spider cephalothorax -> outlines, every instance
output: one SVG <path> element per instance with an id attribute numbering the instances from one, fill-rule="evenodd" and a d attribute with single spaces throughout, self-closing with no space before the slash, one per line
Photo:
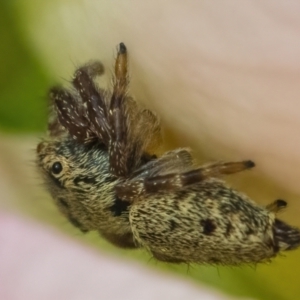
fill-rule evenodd
<path id="1" fill-rule="evenodd" d="M 44 178 L 46 185 L 59 208 L 74 225 L 83 231 L 97 230 L 101 235 L 114 244 L 121 247 L 145 247 L 159 260 L 171 262 L 190 262 L 234 265 L 244 263 L 254 263 L 263 261 L 275 256 L 279 251 L 290 250 L 298 247 L 300 243 L 300 231 L 275 218 L 275 214 L 287 204 L 284 200 L 277 200 L 265 208 L 258 205 L 243 194 L 228 187 L 219 177 L 252 168 L 255 164 L 249 160 L 238 162 L 216 163 L 196 166 L 188 149 L 176 149 L 157 157 L 155 151 L 161 142 L 160 124 L 155 114 L 146 109 L 141 109 L 128 94 L 127 53 L 125 45 L 121 43 L 118 50 L 112 91 L 100 89 L 94 81 L 105 70 L 100 62 L 89 63 L 76 71 L 72 81 L 73 89 L 55 87 L 50 91 L 51 111 L 48 128 L 50 137 L 37 146 L 37 164 Z"/>

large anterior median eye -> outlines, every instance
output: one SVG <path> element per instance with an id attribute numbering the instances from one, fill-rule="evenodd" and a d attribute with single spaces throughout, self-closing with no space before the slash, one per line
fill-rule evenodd
<path id="1" fill-rule="evenodd" d="M 56 175 L 58 175 L 63 169 L 62 164 L 60 162 L 57 162 L 53 163 L 53 164 L 51 168 L 52 173 Z"/>

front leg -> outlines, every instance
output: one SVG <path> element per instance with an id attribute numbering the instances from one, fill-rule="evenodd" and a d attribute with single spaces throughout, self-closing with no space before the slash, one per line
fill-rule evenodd
<path id="1" fill-rule="evenodd" d="M 91 134 L 88 118 L 83 114 L 81 105 L 78 104 L 78 100 L 74 94 L 70 93 L 67 89 L 60 87 L 55 87 L 50 90 L 49 96 L 50 98 L 50 108 L 53 113 L 53 118 L 48 124 L 48 130 L 51 136 L 56 137 L 63 134 L 66 130 L 69 133 L 71 137 L 81 142 L 83 142 L 88 139 Z"/>
<path id="2" fill-rule="evenodd" d="M 111 125 L 111 138 L 109 146 L 109 151 L 110 169 L 112 173 L 118 176 L 126 176 L 128 172 L 127 163 L 127 155 L 126 151 L 127 133 L 126 118 L 124 102 L 126 97 L 126 93 L 128 81 L 127 74 L 127 50 L 124 44 L 120 43 L 116 61 L 115 64 L 115 77 L 112 97 L 109 108 L 109 122 Z"/>
<path id="3" fill-rule="evenodd" d="M 140 109 L 132 98 L 127 95 L 128 83 L 129 82 L 127 70 L 127 50 L 124 44 L 120 43 L 115 64 L 115 71 L 113 91 L 110 103 L 108 116 L 111 133 L 109 147 L 109 151 L 110 171 L 118 177 L 126 177 L 140 165 L 143 155 L 153 151 L 161 143 L 161 137 L 160 122 L 154 113 L 146 109 Z"/>
<path id="4" fill-rule="evenodd" d="M 103 92 L 95 85 L 94 78 L 103 74 L 104 68 L 100 62 L 93 62 L 81 67 L 76 71 L 72 82 L 74 87 L 77 92 L 60 87 L 52 88 L 50 92 L 50 107 L 54 116 L 48 125 L 50 135 L 55 136 L 62 134 L 64 130 L 68 131 L 72 138 L 84 143 L 88 142 L 91 140 L 96 139 L 108 147 L 108 145 L 110 138 L 110 126 L 107 119 L 107 109 Z"/>
<path id="5" fill-rule="evenodd" d="M 53 136 L 58 136 L 67 132 L 75 139 L 83 143 L 88 143 L 92 141 L 100 142 L 106 146 L 109 152 L 110 172 L 117 177 L 126 177 L 139 167 L 145 161 L 145 157 L 150 157 L 159 145 L 161 140 L 160 122 L 154 113 L 145 109 L 140 109 L 133 99 L 127 95 L 128 80 L 127 67 L 127 51 L 124 44 L 120 43 L 115 64 L 114 83 L 112 93 L 101 90 L 94 81 L 95 77 L 104 74 L 104 68 L 102 63 L 96 61 L 88 64 L 77 69 L 74 75 L 72 82 L 75 91 L 59 87 L 52 89 L 50 94 L 53 116 L 48 125 L 49 132 Z M 110 100 L 107 98 L 111 94 Z"/>
<path id="6" fill-rule="evenodd" d="M 109 142 L 110 138 L 111 129 L 109 124 L 107 115 L 108 115 L 104 96 L 94 83 L 94 78 L 103 74 L 104 72 L 104 68 L 101 62 L 94 61 L 80 68 L 75 72 L 73 80 L 73 85 L 78 92 L 81 98 L 82 102 L 85 106 L 84 113 L 89 122 L 90 130 L 108 147 Z"/>

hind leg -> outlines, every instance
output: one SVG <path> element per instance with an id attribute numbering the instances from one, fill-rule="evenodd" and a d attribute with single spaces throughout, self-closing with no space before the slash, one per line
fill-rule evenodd
<path id="1" fill-rule="evenodd" d="M 287 207 L 287 202 L 283 200 L 279 199 L 277 200 L 276 200 L 270 204 L 266 206 L 266 209 L 270 211 L 270 212 L 277 213 Z"/>
<path id="2" fill-rule="evenodd" d="M 174 173 L 172 174 L 160 175 L 144 179 L 144 188 L 146 193 L 155 193 L 160 192 L 177 190 L 189 185 L 195 184 L 204 180 L 211 177 L 218 177 L 222 175 L 226 175 L 233 174 L 253 167 L 256 165 L 251 161 L 241 161 L 243 162 L 238 162 L 218 163 L 186 172 L 178 174 Z"/>
<path id="3" fill-rule="evenodd" d="M 158 260 L 163 262 L 174 263 L 174 264 L 177 263 L 177 264 L 182 263 L 187 263 L 183 260 L 179 259 L 164 255 L 163 254 L 151 251 L 152 254 L 154 258 Z"/>
<path id="4" fill-rule="evenodd" d="M 117 185 L 116 190 L 118 197 L 124 200 L 132 202 L 134 199 L 138 198 L 142 195 L 152 194 L 164 192 L 170 192 L 178 190 L 190 185 L 196 184 L 212 177 L 218 177 L 222 175 L 226 175 L 235 173 L 254 167 L 254 163 L 251 161 L 243 161 L 241 162 L 237 162 L 219 163 L 213 164 L 189 171 L 183 172 L 177 172 L 137 179 L 128 180 Z M 149 172 L 151 172 L 150 168 Z"/>

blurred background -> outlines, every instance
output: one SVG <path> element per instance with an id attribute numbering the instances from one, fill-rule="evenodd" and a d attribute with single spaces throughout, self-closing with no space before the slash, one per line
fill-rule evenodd
<path id="1" fill-rule="evenodd" d="M 148 267 L 174 273 L 195 282 L 201 282 L 232 295 L 260 299 L 295 300 L 300 298 L 300 251 L 288 253 L 267 264 L 237 268 L 201 266 L 196 265 L 186 266 L 170 265 L 156 262 L 144 251 L 125 251 L 115 248 L 99 238 L 97 234 L 82 235 L 70 225 L 60 216 L 47 193 L 43 190 L 41 181 L 35 171 L 34 162 L 34 152 L 37 143 L 44 134 L 46 126 L 47 104 L 47 91 L 51 85 L 57 82 L 65 82 L 70 76 L 77 65 L 93 58 L 102 59 L 109 70 L 114 58 L 115 46 L 118 42 L 118 34 L 109 35 L 112 29 L 115 33 L 122 24 L 115 19 L 114 10 L 109 17 L 113 20 L 115 27 L 111 28 L 103 21 L 104 27 L 89 22 L 89 18 L 95 18 L 97 12 L 85 10 L 87 6 L 74 5 L 69 1 L 38 2 L 39 1 L 0 1 L 0 35 L 1 39 L 0 54 L 0 188 L 0 209 L 22 214 L 55 227 L 77 240 L 126 259 L 137 260 Z M 298 193 L 287 189 L 258 172 L 252 172 L 230 179 L 231 183 L 249 194 L 260 203 L 265 204 L 276 198 L 284 197 L 294 204 L 294 209 L 288 210 L 281 216 L 285 221 L 300 226 L 299 216 Z M 172 126 L 171 122 L 166 122 L 166 132 L 167 148 L 178 146 L 185 146 L 188 141 L 195 144 L 191 138 L 186 138 L 183 132 L 177 132 Z M 139 76 L 143 76 L 144 71 L 139 60 L 133 60 L 132 73 L 139 69 Z M 209 152 L 196 147 L 200 160 L 211 159 Z M 85 28 L 82 32 L 90 30 L 95 33 L 89 37 L 75 31 L 79 27 Z M 138 84 L 144 79 L 133 79 L 133 89 L 137 89 Z M 143 85 L 139 95 L 145 98 L 148 94 Z M 109 3 L 98 1 L 106 8 Z M 94 42 L 94 36 L 99 36 L 99 41 Z M 74 35 L 68 35 L 74 26 Z M 141 102 L 151 102 L 152 98 Z M 98 48 L 102 42 L 103 48 Z"/>

